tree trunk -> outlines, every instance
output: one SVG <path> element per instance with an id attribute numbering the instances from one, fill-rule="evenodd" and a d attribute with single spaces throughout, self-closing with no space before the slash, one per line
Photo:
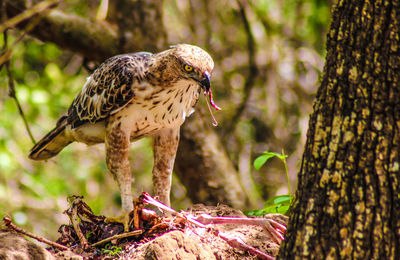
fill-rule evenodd
<path id="1" fill-rule="evenodd" d="M 279 258 L 284 259 L 400 259 L 400 104 L 400 10 L 399 1 L 347 1 L 339 0 L 334 9 L 327 44 L 327 54 L 322 83 L 318 91 L 313 113 L 310 118 L 307 141 L 300 171 L 296 198 L 290 214 L 290 222 L 284 243 L 281 248 Z"/>
<path id="2" fill-rule="evenodd" d="M 211 123 L 204 114 L 202 109 L 198 108 L 195 114 L 190 117 L 182 127 L 181 132 L 181 138 L 176 159 L 175 171 L 187 190 L 188 195 L 191 199 L 193 203 L 202 203 L 208 205 L 215 205 L 216 202 L 231 205 L 237 208 L 242 208 L 249 204 L 249 197 L 239 181 L 239 177 L 218 136 L 212 128 Z"/>
<path id="3" fill-rule="evenodd" d="M 118 30 L 120 46 L 120 51 L 124 52 L 141 51 L 157 52 L 163 50 L 168 46 L 166 40 L 167 33 L 164 26 L 162 18 L 162 9 L 164 1 L 156 0 L 115 0 L 109 2 L 109 11 L 107 20 L 112 22 L 118 24 Z"/>
<path id="4" fill-rule="evenodd" d="M 118 30 L 105 21 L 96 21 L 54 10 L 41 14 L 42 18 L 30 33 L 41 40 L 54 42 L 60 46 L 79 53 L 87 58 L 101 62 L 113 55 L 130 52 L 141 51 L 157 52 L 169 47 L 166 41 L 167 33 L 163 24 L 162 15 L 163 1 L 155 0 L 116 0 L 110 1 L 107 21 L 117 24 Z M 179 176 L 187 187 L 189 197 L 195 202 L 211 204 L 223 203 L 243 208 L 249 200 L 239 181 L 237 172 L 231 162 L 215 131 L 207 128 L 203 117 L 194 114 L 195 120 L 188 120 L 182 129 L 182 142 L 180 146 L 175 164 Z M 14 3 L 7 2 L 7 16 L 12 17 L 26 9 L 26 0 L 16 0 Z M 17 26 L 23 30 L 30 21 L 29 19 Z M 197 156 L 193 165 L 193 146 L 198 150 Z M 214 140 L 210 143 L 206 141 L 209 139 Z M 204 192 L 207 196 L 200 196 Z M 202 176 L 198 174 L 201 169 Z"/>

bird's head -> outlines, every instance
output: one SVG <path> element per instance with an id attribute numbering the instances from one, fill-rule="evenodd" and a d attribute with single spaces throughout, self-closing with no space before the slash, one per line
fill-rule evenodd
<path id="1" fill-rule="evenodd" d="M 214 62 L 210 55 L 205 51 L 199 47 L 187 44 L 178 44 L 171 47 L 170 49 L 165 52 L 168 53 L 170 65 L 173 66 L 175 71 L 177 71 L 180 77 L 185 79 L 192 80 L 198 83 L 203 90 L 208 94 L 210 90 L 211 84 L 211 74 L 214 67 Z"/>
<path id="2" fill-rule="evenodd" d="M 214 65 L 214 61 L 208 53 L 199 47 L 187 44 L 178 44 L 171 47 L 171 49 L 164 51 L 156 55 L 159 61 L 155 69 L 164 80 L 164 81 L 169 82 L 177 81 L 182 79 L 195 82 L 202 88 L 205 95 L 208 96 L 211 104 L 216 110 L 222 110 L 213 102 L 211 87 L 211 76 Z M 213 117 L 214 121 L 213 125 L 217 125 L 215 118 Z"/>

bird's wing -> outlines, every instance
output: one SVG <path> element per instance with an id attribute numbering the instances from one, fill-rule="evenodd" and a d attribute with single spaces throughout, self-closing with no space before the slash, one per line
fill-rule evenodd
<path id="1" fill-rule="evenodd" d="M 107 60 L 97 68 L 93 74 L 88 79 L 80 92 L 74 100 L 68 111 L 68 122 L 75 128 L 87 122 L 94 123 L 101 120 L 118 111 L 124 107 L 134 98 L 135 94 L 132 88 L 133 84 L 139 84 L 144 79 L 146 71 L 146 62 L 152 54 L 145 52 L 129 54 L 115 56 Z"/>

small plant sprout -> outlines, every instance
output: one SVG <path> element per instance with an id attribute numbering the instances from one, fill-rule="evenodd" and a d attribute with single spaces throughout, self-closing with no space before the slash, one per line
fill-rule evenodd
<path id="1" fill-rule="evenodd" d="M 286 160 L 287 156 L 282 149 L 282 154 L 274 152 L 266 151 L 260 156 L 255 159 L 253 163 L 254 167 L 258 170 L 271 158 L 276 157 L 280 159 L 283 163 L 285 168 L 286 180 L 287 178 L 288 192 L 289 194 L 285 195 L 281 195 L 275 196 L 267 200 L 264 205 L 264 208 L 260 210 L 251 210 L 246 212 L 247 215 L 252 216 L 252 215 L 259 216 L 264 215 L 270 213 L 277 213 L 286 214 L 294 197 L 291 195 L 288 171 Z"/>
<path id="2" fill-rule="evenodd" d="M 111 243 L 109 243 L 105 246 L 106 247 L 101 250 L 103 254 L 110 256 L 121 256 L 119 255 L 123 252 L 122 248 L 117 246 L 111 245 Z"/>

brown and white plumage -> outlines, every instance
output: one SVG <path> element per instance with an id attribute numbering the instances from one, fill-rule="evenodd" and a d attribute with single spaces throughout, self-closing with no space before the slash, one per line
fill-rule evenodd
<path id="1" fill-rule="evenodd" d="M 185 44 L 179 44 L 165 51 L 155 54 L 145 52 L 121 55 L 110 58 L 100 65 L 88 79 L 68 110 L 67 114 L 62 116 L 58 121 L 56 127 L 32 148 L 29 157 L 35 160 L 42 160 L 50 158 L 57 154 L 67 145 L 75 141 L 91 144 L 105 142 L 107 166 L 109 170 L 118 183 L 121 192 L 123 213 L 127 214 L 132 209 L 131 176 L 128 152 L 130 142 L 145 136 L 154 136 L 154 155 L 153 182 L 155 190 L 161 201 L 168 205 L 172 170 L 179 139 L 179 129 L 185 118 L 193 112 L 193 107 L 198 100 L 201 87 L 208 93 L 210 86 L 210 77 L 214 64 L 212 59 L 208 53 L 198 47 Z"/>

